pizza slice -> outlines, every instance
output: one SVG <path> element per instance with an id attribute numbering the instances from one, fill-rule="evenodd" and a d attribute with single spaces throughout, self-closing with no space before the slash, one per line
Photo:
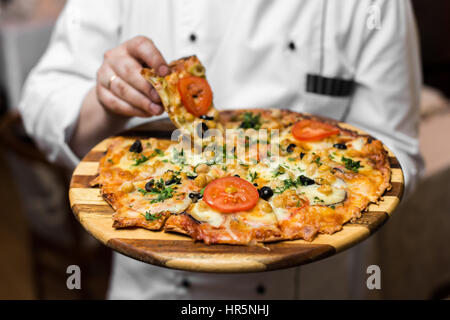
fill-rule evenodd
<path id="1" fill-rule="evenodd" d="M 193 137 L 198 136 L 202 137 L 205 131 L 212 129 L 222 130 L 222 126 L 219 122 L 219 113 L 215 108 L 213 104 L 213 94 L 210 86 L 206 78 L 204 67 L 195 55 L 174 61 L 168 65 L 172 71 L 167 76 L 161 77 L 152 69 L 144 68 L 141 73 L 143 77 L 153 85 L 160 97 L 163 105 L 171 120 L 177 128 L 181 129 L 183 133 L 188 134 Z"/>

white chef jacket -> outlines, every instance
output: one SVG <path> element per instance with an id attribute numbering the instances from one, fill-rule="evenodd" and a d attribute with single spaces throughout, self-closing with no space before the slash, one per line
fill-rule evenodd
<path id="1" fill-rule="evenodd" d="M 416 31 L 411 6 L 408 0 L 348 0 L 344 1 L 308 0 L 259 1 L 217 0 L 95 0 L 71 0 L 67 5 L 57 23 L 49 48 L 28 79 L 20 106 L 27 131 L 33 136 L 52 161 L 64 162 L 73 167 L 80 161 L 67 144 L 77 120 L 81 104 L 86 94 L 95 84 L 96 72 L 101 64 L 104 52 L 137 35 L 143 35 L 152 39 L 168 61 L 195 53 L 206 67 L 208 80 L 213 88 L 215 105 L 220 109 L 241 108 L 283 108 L 322 115 L 351 123 L 367 131 L 384 142 L 397 156 L 405 173 L 408 189 L 413 189 L 422 166 L 417 137 L 419 94 L 421 82 Z M 109 297 L 114 298 L 277 298 L 284 299 L 295 298 L 297 268 L 267 273 L 239 275 L 198 274 L 153 267 L 117 254 L 115 258 Z M 306 74 L 316 74 L 324 77 L 354 80 L 356 85 L 352 95 L 341 97 L 306 92 Z M 126 126 L 130 127 L 151 120 L 134 118 Z"/>

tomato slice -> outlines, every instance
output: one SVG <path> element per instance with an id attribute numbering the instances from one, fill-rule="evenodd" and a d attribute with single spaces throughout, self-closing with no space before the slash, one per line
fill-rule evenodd
<path id="1" fill-rule="evenodd" d="M 250 210 L 256 206 L 259 198 L 258 190 L 249 182 L 238 177 L 223 177 L 212 181 L 205 187 L 203 199 L 209 206 L 223 213 L 231 213 Z"/>
<path id="2" fill-rule="evenodd" d="M 207 113 L 212 103 L 212 98 L 213 96 L 212 91 L 208 83 L 204 78 L 193 76 L 189 76 L 179 80 L 178 87 L 181 96 L 181 100 L 186 109 L 192 114 L 198 117 Z"/>
<path id="3" fill-rule="evenodd" d="M 317 141 L 325 138 L 330 136 L 338 134 L 340 132 L 338 128 L 329 124 L 320 122 L 318 121 L 305 119 L 295 123 L 292 129 L 292 133 L 294 137 L 298 140 L 305 141 Z"/>

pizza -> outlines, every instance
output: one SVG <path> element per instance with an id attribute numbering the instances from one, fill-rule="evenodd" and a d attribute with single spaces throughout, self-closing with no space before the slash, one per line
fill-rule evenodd
<path id="1" fill-rule="evenodd" d="M 206 78 L 204 67 L 196 56 L 191 56 L 174 61 L 168 65 L 171 71 L 166 77 L 161 77 L 152 69 L 145 68 L 140 72 L 144 78 L 151 83 L 159 95 L 164 108 L 174 125 L 184 133 L 191 135 L 200 132 L 204 132 L 210 129 L 222 130 L 218 121 L 219 112 L 213 107 L 213 95 L 212 90 Z"/>
<path id="2" fill-rule="evenodd" d="M 318 234 L 331 234 L 341 230 L 346 222 L 359 218 L 369 204 L 378 202 L 385 191 L 390 188 L 390 170 L 387 153 L 382 143 L 373 137 L 344 128 L 336 121 L 316 116 L 278 109 L 254 109 L 217 112 L 208 99 L 209 106 L 205 106 L 203 98 L 189 102 L 184 95 L 191 95 L 190 89 L 186 92 L 179 85 L 180 80 L 192 77 L 204 79 L 204 71 L 192 74 L 192 68 L 204 69 L 194 56 L 171 63 L 172 73 L 163 79 L 154 77 L 151 70 L 146 71 L 160 94 L 165 107 L 175 125 L 190 133 L 177 141 L 149 138 L 114 137 L 99 165 L 99 173 L 91 185 L 100 185 L 102 197 L 114 208 L 113 228 L 143 227 L 149 230 L 180 233 L 207 244 L 253 245 L 282 240 L 304 239 L 311 242 Z M 208 128 L 221 128 L 206 138 L 204 131 L 200 132 L 193 127 L 200 113 L 208 114 Z"/>

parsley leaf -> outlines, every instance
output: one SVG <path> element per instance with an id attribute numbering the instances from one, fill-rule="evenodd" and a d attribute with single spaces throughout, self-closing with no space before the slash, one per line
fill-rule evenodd
<path id="1" fill-rule="evenodd" d="M 341 160 L 344 164 L 346 168 L 347 169 L 356 173 L 360 172 L 358 170 L 364 166 L 361 166 L 360 161 L 355 161 L 349 158 L 343 157 L 342 156 Z"/>
<path id="2" fill-rule="evenodd" d="M 157 156 L 161 157 L 164 156 L 164 151 L 159 149 L 155 149 L 153 153 L 152 152 L 151 157 Z"/>
<path id="3" fill-rule="evenodd" d="M 165 184 L 164 180 L 162 178 L 158 181 L 156 183 L 155 181 L 153 186 L 151 187 L 150 191 L 140 188 L 136 189 L 143 195 L 153 195 L 157 198 L 153 198 L 150 202 L 152 204 L 162 202 L 173 197 L 176 187 L 167 187 Z"/>
<path id="4" fill-rule="evenodd" d="M 161 219 L 162 214 L 160 213 L 152 214 L 148 211 L 146 211 L 144 217 L 145 217 L 147 221 L 151 221 L 152 222 L 158 220 L 160 217 Z"/>
<path id="5" fill-rule="evenodd" d="M 242 121 L 240 125 L 240 128 L 247 129 L 253 128 L 253 129 L 257 130 L 261 128 L 261 118 L 260 120 L 261 114 L 254 115 L 252 112 L 245 112 L 242 117 Z"/>
<path id="6" fill-rule="evenodd" d="M 137 159 L 136 159 L 134 164 L 131 166 L 137 166 L 148 161 L 151 158 L 149 157 L 148 157 L 142 154 L 141 153 Z"/>

